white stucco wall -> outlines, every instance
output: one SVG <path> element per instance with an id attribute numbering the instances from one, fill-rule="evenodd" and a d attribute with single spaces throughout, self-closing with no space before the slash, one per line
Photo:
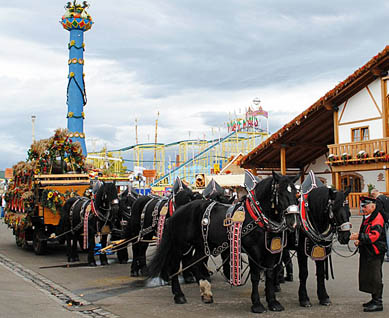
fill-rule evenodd
<path id="1" fill-rule="evenodd" d="M 371 83 L 368 87 L 371 93 L 371 96 L 366 88 L 364 88 L 353 96 L 346 102 L 340 105 L 338 113 L 339 129 L 339 143 L 347 143 L 351 142 L 351 128 L 369 126 L 370 140 L 382 138 L 382 120 L 380 119 L 347 124 L 347 123 L 381 116 L 379 110 L 382 111 L 381 88 L 380 78 Z"/>
<path id="2" fill-rule="evenodd" d="M 326 180 L 326 184 L 324 185 L 331 186 L 332 184 L 332 174 L 331 174 L 329 166 L 324 162 L 328 159 L 326 159 L 326 155 L 323 155 L 315 160 L 309 165 L 304 167 L 304 171 L 306 171 L 306 175 L 308 175 L 309 171 L 312 170 L 315 174 L 317 176 Z"/>
<path id="3" fill-rule="evenodd" d="M 369 138 L 370 140 L 383 138 L 382 127 L 382 121 L 383 120 L 379 119 L 377 120 L 373 120 L 367 121 L 351 124 L 339 126 L 339 142 L 340 144 L 344 143 L 348 143 L 352 142 L 351 129 L 354 128 L 360 127 L 364 127 L 368 126 L 370 135 Z"/>
<path id="4" fill-rule="evenodd" d="M 362 177 L 362 186 L 363 184 L 362 192 L 368 192 L 367 184 L 372 184 L 377 189 L 381 192 L 386 192 L 385 175 L 384 170 L 375 170 L 373 171 L 358 171 L 354 172 Z M 315 174 L 317 176 L 326 180 L 326 185 L 329 186 L 333 185 L 332 180 L 332 174 L 329 167 L 325 162 L 327 157 L 325 155 L 318 158 L 309 165 L 304 167 L 304 171 L 307 171 L 306 176 L 311 169 Z M 343 176 L 348 174 L 346 171 L 340 174 Z M 350 174 L 354 174 L 352 171 Z"/>

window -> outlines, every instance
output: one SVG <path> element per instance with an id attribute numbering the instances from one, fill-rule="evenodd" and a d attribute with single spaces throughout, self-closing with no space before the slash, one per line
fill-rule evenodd
<path id="1" fill-rule="evenodd" d="M 341 176 L 342 191 L 343 190 L 344 191 L 349 187 L 351 187 L 351 192 L 361 192 L 363 187 L 363 180 L 361 176 L 355 173 L 351 173 L 346 175 Z"/>
<path id="2" fill-rule="evenodd" d="M 358 127 L 360 128 L 355 128 L 351 129 L 352 142 L 364 141 L 369 140 L 369 128 L 367 127 Z"/>

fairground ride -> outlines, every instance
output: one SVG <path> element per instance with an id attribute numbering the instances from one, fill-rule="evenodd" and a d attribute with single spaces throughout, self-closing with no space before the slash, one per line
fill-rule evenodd
<path id="1" fill-rule="evenodd" d="M 194 184 L 196 176 L 201 173 L 206 174 L 217 174 L 228 163 L 231 158 L 240 153 L 246 154 L 262 142 L 268 137 L 268 129 L 262 130 L 257 116 L 262 116 L 268 118 L 267 113 L 260 107 L 254 111 L 250 108 L 244 114 L 227 123 L 228 132 L 225 136 L 208 140 L 202 139 L 183 140 L 167 144 L 159 143 L 148 143 L 138 144 L 111 151 L 96 153 L 89 153 L 88 159 L 96 168 L 109 167 L 111 172 L 118 175 L 120 174 L 119 168 L 124 164 L 129 171 L 136 171 L 140 168 L 155 172 L 153 178 L 148 183 L 153 186 L 165 186 L 172 185 L 177 177 L 186 180 L 189 184 Z"/>

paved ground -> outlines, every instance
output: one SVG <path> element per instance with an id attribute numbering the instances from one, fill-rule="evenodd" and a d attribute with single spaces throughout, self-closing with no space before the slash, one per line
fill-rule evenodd
<path id="1" fill-rule="evenodd" d="M 184 317 L 188 318 L 197 317 L 254 317 L 259 316 L 250 312 L 250 283 L 241 287 L 230 287 L 219 274 L 213 277 L 214 304 L 209 305 L 203 304 L 200 299 L 198 287 L 194 284 L 182 286 L 188 301 L 185 305 L 174 305 L 169 286 L 144 288 L 141 280 L 129 277 L 129 265 L 117 264 L 114 256 L 110 256 L 110 266 L 92 268 L 84 266 L 66 268 L 64 248 L 52 245 L 48 254 L 38 257 L 30 250 L 23 250 L 16 247 L 12 233 L 4 224 L 0 224 L 0 276 L 0 317 L 34 317 L 32 312 L 39 312 L 39 317 L 137 317 L 141 318 L 146 317 Z M 327 281 L 327 289 L 333 304 L 329 307 L 320 306 L 317 301 L 314 265 L 310 260 L 310 273 L 308 289 L 313 307 L 308 309 L 299 307 L 297 295 L 298 286 L 296 262 L 294 258 L 295 274 L 295 281 L 284 284 L 278 298 L 287 310 L 279 313 L 267 312 L 261 316 L 268 317 L 298 317 L 316 315 L 323 317 L 335 317 L 339 315 L 347 317 L 366 317 L 362 310 L 361 303 L 369 299 L 369 295 L 359 292 L 357 284 L 358 256 L 344 258 L 334 255 L 335 280 Z M 376 318 L 387 317 L 389 309 L 389 263 L 384 263 L 384 281 L 386 285 L 384 296 L 384 312 L 371 314 Z M 352 221 L 356 232 L 361 221 L 360 217 L 353 217 Z M 77 300 L 85 306 L 67 306 L 68 301 L 77 304 Z M 336 249 L 347 255 L 347 248 L 343 246 Z M 86 255 L 81 253 L 81 262 L 86 261 Z M 261 285 L 260 290 L 261 297 L 265 295 Z"/>

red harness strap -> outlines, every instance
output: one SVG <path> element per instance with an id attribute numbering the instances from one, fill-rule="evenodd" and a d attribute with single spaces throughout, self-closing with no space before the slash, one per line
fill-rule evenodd
<path id="1" fill-rule="evenodd" d="M 169 204 L 169 213 L 171 217 L 173 215 L 174 209 L 173 201 L 174 200 L 170 199 Z"/>
<path id="2" fill-rule="evenodd" d="M 306 208 L 305 203 L 307 202 L 308 194 L 304 194 L 301 198 L 300 213 L 300 214 L 304 228 L 307 231 L 309 231 L 307 223 L 307 219 Z"/>
<path id="3" fill-rule="evenodd" d="M 246 204 L 246 208 L 249 213 L 251 217 L 259 227 L 263 228 L 264 226 L 263 222 L 259 219 L 253 210 L 250 204 L 250 203 L 249 199 L 246 199 L 245 206 Z M 258 211 L 260 211 L 259 207 L 257 207 Z"/>
<path id="4" fill-rule="evenodd" d="M 83 244 L 83 248 L 86 249 L 88 248 L 88 220 L 90 211 L 87 209 L 86 209 L 84 217 L 84 233 L 83 231 L 84 237 Z"/>
<path id="5" fill-rule="evenodd" d="M 91 200 L 91 210 L 94 215 L 97 216 L 97 210 L 95 208 L 94 202 L 95 201 Z"/>
<path id="6" fill-rule="evenodd" d="M 91 210 L 88 210 L 85 206 L 84 224 L 84 235 L 83 248 L 86 249 L 88 248 L 88 222 L 90 211 L 96 216 L 97 216 L 97 212 L 94 204 L 93 199 L 89 202 L 91 202 Z"/>
<path id="7" fill-rule="evenodd" d="M 230 283 L 234 286 L 240 286 L 242 283 L 241 258 L 241 234 L 242 222 L 234 222 L 230 227 Z"/>

